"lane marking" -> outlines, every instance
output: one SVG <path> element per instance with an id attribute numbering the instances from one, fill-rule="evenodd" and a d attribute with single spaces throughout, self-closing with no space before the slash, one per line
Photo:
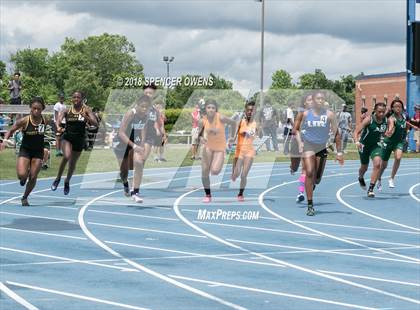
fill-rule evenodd
<path id="1" fill-rule="evenodd" d="M 415 261 L 416 263 L 420 264 L 420 259 L 396 253 L 381 249 L 375 249 L 363 244 L 353 241 L 320 231 L 301 224 L 287 218 L 271 210 L 264 202 L 264 196 L 269 192 L 280 187 L 294 183 L 296 183 L 299 181 L 293 181 L 289 182 L 286 182 L 272 187 L 267 189 L 259 195 L 259 204 L 262 208 L 273 216 L 288 223 L 296 226 L 308 231 L 319 234 L 328 238 L 336 240 L 342 242 L 350 244 L 369 249 L 373 251 L 378 251 L 384 254 L 386 254 L 409 260 Z M 335 175 L 324 176 L 327 178 L 334 177 Z M 403 174 L 406 175 L 413 175 L 417 173 L 415 173 Z M 353 172 L 348 174 L 354 174 Z"/>
<path id="2" fill-rule="evenodd" d="M 167 231 L 158 230 L 152 229 L 148 229 L 135 227 L 116 225 L 108 224 L 93 222 L 88 222 L 88 224 L 98 226 L 108 227 L 115 228 L 130 230 L 142 231 L 149 232 L 153 232 L 163 234 L 175 235 L 180 236 L 198 238 L 206 238 L 205 236 L 199 235 L 182 233 Z"/>
<path id="3" fill-rule="evenodd" d="M 199 279 L 181 276 L 173 275 L 168 275 L 171 277 L 177 279 L 184 280 L 201 283 L 208 284 L 214 287 L 226 287 L 231 288 L 253 292 L 266 294 L 285 297 L 317 302 L 336 305 L 353 308 L 360 309 L 369 309 L 371 310 L 376 308 L 367 307 L 354 304 L 344 303 L 336 301 L 325 299 L 311 297 L 300 295 L 286 293 L 275 291 L 267 290 L 245 286 L 230 284 L 222 282 L 218 282 Z"/>
<path id="4" fill-rule="evenodd" d="M 4 293 L 4 294 L 8 296 L 16 302 L 23 306 L 25 308 L 29 310 L 39 310 L 38 308 L 31 304 L 20 296 L 7 287 L 4 283 L 0 282 L 0 291 Z"/>
<path id="5" fill-rule="evenodd" d="M 301 221 L 297 220 L 296 222 L 300 223 L 318 225 L 329 226 L 338 227 L 351 228 L 365 230 L 384 231 L 389 232 L 393 232 L 411 234 L 420 234 L 420 232 L 411 231 L 403 230 L 399 230 L 380 228 L 376 228 L 363 226 L 345 225 L 341 224 L 327 223 L 311 221 Z M 279 220 L 277 219 L 275 218 L 275 220 Z"/>
<path id="6" fill-rule="evenodd" d="M 84 215 L 88 207 L 98 201 L 105 197 L 109 196 L 113 194 L 122 191 L 121 190 L 116 190 L 97 197 L 86 204 L 80 209 L 78 217 L 79 224 L 85 234 L 90 240 L 103 249 L 112 255 L 123 260 L 130 265 L 148 274 L 158 278 L 166 282 L 195 294 L 231 308 L 239 310 L 245 310 L 246 308 L 235 304 L 203 291 L 182 283 L 167 276 L 150 269 L 127 258 L 126 258 L 119 253 L 115 251 L 101 241 L 93 235 L 87 227 L 84 221 Z M 158 183 L 167 182 L 168 181 L 159 181 L 151 183 L 145 184 L 144 183 L 143 187 L 149 185 Z M 177 178 L 180 179 L 186 179 L 184 178 Z"/>
<path id="7" fill-rule="evenodd" d="M 416 304 L 420 304 L 420 300 L 418 300 L 403 296 L 378 289 L 354 282 L 343 279 L 335 276 L 322 273 L 318 272 L 314 270 L 303 267 L 267 256 L 259 253 L 254 252 L 232 243 L 221 238 L 208 232 L 194 224 L 185 218 L 181 212 L 179 206 L 182 199 L 187 196 L 199 190 L 200 189 L 196 189 L 185 193 L 178 197 L 174 203 L 173 207 L 174 211 L 179 218 L 187 225 L 199 232 L 214 240 L 219 242 L 229 247 L 234 248 L 264 259 L 281 264 L 294 269 L 338 282 L 346 284 L 384 295 Z M 336 176 L 350 175 L 355 173 L 349 173 L 345 174 L 341 173 Z M 256 178 L 260 176 L 248 177 L 251 178 Z"/>
<path id="8" fill-rule="evenodd" d="M 417 197 L 414 193 L 414 188 L 419 186 L 420 184 L 420 183 L 417 183 L 410 187 L 409 192 L 410 196 L 418 202 L 420 202 L 420 198 Z"/>
<path id="9" fill-rule="evenodd" d="M 336 193 L 336 198 L 346 207 L 352 209 L 352 210 L 383 222 L 402 227 L 419 232 L 420 232 L 420 228 L 414 227 L 400 223 L 372 214 L 354 207 L 348 203 L 344 201 L 341 197 L 341 193 L 346 189 L 356 184 L 358 184 L 358 182 L 354 182 L 341 187 Z M 416 175 L 418 175 L 418 173 L 410 173 L 406 174 L 399 174 L 399 176 Z"/>
<path id="10" fill-rule="evenodd" d="M 73 259 L 60 256 L 45 254 L 37 252 L 30 251 L 11 248 L 5 247 L 0 247 L 0 250 L 13 252 L 23 254 L 31 255 L 40 257 L 44 257 L 68 262 L 84 264 L 103 267 L 108 268 L 121 270 L 126 271 L 133 271 L 133 269 L 129 268 L 124 268 L 118 267 L 111 265 L 103 264 L 86 260 Z"/>
<path id="11" fill-rule="evenodd" d="M 337 272 L 322 270 L 317 270 L 324 273 L 325 273 L 350 277 L 358 278 L 376 281 L 383 282 L 392 283 L 410 286 L 420 287 L 420 283 L 417 283 L 402 281 L 388 279 L 373 277 L 366 276 L 353 274 Z"/>
<path id="12" fill-rule="evenodd" d="M 149 310 L 151 309 L 140 307 L 125 304 L 111 301 L 82 295 L 56 290 L 41 287 L 32 285 L 24 284 L 16 282 L 11 281 L 7 281 L 6 283 L 14 286 L 24 288 L 50 293 L 73 298 L 104 304 L 115 306 L 128 309 L 141 310 Z"/>

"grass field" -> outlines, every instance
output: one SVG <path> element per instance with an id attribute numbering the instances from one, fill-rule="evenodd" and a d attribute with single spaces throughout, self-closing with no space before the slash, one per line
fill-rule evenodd
<path id="1" fill-rule="evenodd" d="M 99 172 L 118 171 L 118 165 L 114 154 L 111 149 L 95 149 L 89 152 L 83 151 L 77 166 L 76 174 Z M 199 165 L 201 161 L 194 161 L 190 160 L 190 156 L 187 145 L 169 145 L 165 151 L 165 156 L 167 162 L 156 163 L 152 153 L 146 163 L 146 168 L 165 167 L 174 167 L 195 165 Z M 0 179 L 16 179 L 16 157 L 14 149 L 7 149 L 0 154 Z M 288 161 L 289 158 L 278 152 L 271 152 L 261 151 L 255 159 L 255 162 L 261 162 Z M 41 170 L 39 177 L 51 177 L 56 175 L 59 164 L 62 157 L 55 157 L 55 150 L 52 150 L 51 165 L 48 170 Z M 347 154 L 345 154 L 345 159 L 350 160 L 359 158 L 354 145 L 349 145 Z M 419 158 L 420 154 L 406 153 L 403 158 Z M 329 159 L 334 159 L 333 154 L 329 154 Z"/>

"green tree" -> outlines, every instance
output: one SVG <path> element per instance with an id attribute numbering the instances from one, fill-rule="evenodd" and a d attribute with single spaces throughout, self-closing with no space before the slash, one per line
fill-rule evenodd
<path id="1" fill-rule="evenodd" d="M 285 70 L 281 69 L 273 73 L 272 78 L 272 83 L 270 87 L 272 89 L 290 89 L 295 87 L 292 81 L 292 78 L 290 74 Z"/>
<path id="2" fill-rule="evenodd" d="M 174 88 L 169 90 L 167 94 L 167 108 L 183 108 L 187 103 L 198 102 L 199 99 L 209 94 L 213 94 L 214 99 L 215 99 L 222 103 L 230 103 L 233 101 L 237 102 L 240 97 L 241 103 L 245 99 L 237 94 L 233 95 L 233 91 L 227 92 L 222 90 L 233 90 L 233 83 L 211 73 L 210 76 L 203 78 L 209 82 L 199 86 L 191 85 L 186 84 L 186 79 L 192 80 L 202 77 L 198 75 L 188 75 L 182 76 L 182 80 L 180 84 L 177 84 Z M 210 83 L 211 79 L 213 83 Z M 213 90 L 210 92 L 207 90 Z"/>
<path id="3" fill-rule="evenodd" d="M 124 36 L 105 33 L 99 36 L 91 36 L 80 41 L 71 38 L 67 38 L 61 48 L 60 56 L 64 58 L 69 67 L 81 71 L 93 72 L 98 77 L 100 84 L 104 89 L 115 86 L 114 81 L 115 76 L 122 74 L 126 74 L 132 76 L 140 76 L 143 72 L 143 66 L 135 59 L 135 46 Z"/>
<path id="4" fill-rule="evenodd" d="M 49 77 L 49 68 L 48 64 L 49 58 L 48 49 L 44 48 L 37 48 L 33 49 L 27 48 L 28 49 L 18 50 L 15 54 L 11 55 L 11 60 L 15 65 L 15 70 L 33 78 L 47 82 Z"/>
<path id="5" fill-rule="evenodd" d="M 328 79 L 321 69 L 316 69 L 314 73 L 308 73 L 304 74 L 299 77 L 299 88 L 304 89 L 332 89 L 333 83 L 333 82 Z"/>

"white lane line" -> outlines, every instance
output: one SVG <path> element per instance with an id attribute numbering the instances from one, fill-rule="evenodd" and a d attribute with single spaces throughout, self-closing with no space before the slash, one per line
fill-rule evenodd
<path id="1" fill-rule="evenodd" d="M 39 309 L 24 299 L 7 287 L 4 283 L 0 282 L 0 291 L 4 293 L 4 294 L 8 296 L 16 302 L 23 306 L 25 308 L 29 310 L 39 310 Z"/>
<path id="2" fill-rule="evenodd" d="M 338 282 L 353 286 L 384 295 L 409 302 L 411 303 L 420 304 L 420 300 L 418 300 L 403 296 L 385 291 L 347 280 L 334 276 L 318 272 L 314 270 L 303 267 L 267 256 L 262 254 L 251 251 L 233 243 L 225 240 L 204 230 L 185 218 L 181 212 L 179 205 L 183 198 L 198 190 L 198 189 L 191 191 L 187 192 L 178 197 L 174 203 L 173 207 L 174 211 L 179 218 L 187 225 L 199 232 L 214 240 L 219 242 L 229 247 L 234 248 L 264 259 L 277 263 L 281 264 L 294 269 Z M 349 175 L 354 173 L 343 174 L 341 172 L 338 176 Z M 257 176 L 249 178 L 255 178 L 259 176 Z"/>
<path id="3" fill-rule="evenodd" d="M 312 236 L 321 236 L 318 234 L 300 232 L 285 230 L 274 229 L 259 227 L 242 225 L 217 223 L 198 221 L 196 221 L 195 219 L 194 223 L 220 226 L 238 228 L 254 230 L 268 231 L 285 233 L 288 234 L 294 234 Z"/>
<path id="4" fill-rule="evenodd" d="M 308 248 L 287 246 L 279 244 L 264 243 L 252 241 L 246 241 L 234 239 L 225 239 L 228 241 L 240 243 L 256 245 L 272 247 L 279 248 L 285 248 L 296 249 L 296 251 L 283 252 L 279 254 L 287 254 L 287 253 L 291 254 L 312 253 L 323 253 L 340 255 L 345 256 L 350 256 L 380 260 L 406 263 L 411 264 L 415 264 L 417 263 L 410 260 L 406 260 L 384 257 L 382 257 L 352 253 L 348 253 L 348 251 L 364 251 L 369 250 L 364 248 L 348 249 L 323 250 Z M 420 248 L 417 246 L 411 246 L 407 247 L 402 248 L 407 249 Z M 389 250 L 392 249 L 401 249 L 401 247 L 396 248 L 384 248 Z"/>
<path id="5" fill-rule="evenodd" d="M 118 267 L 111 265 L 103 264 L 87 260 L 83 260 L 73 259 L 65 257 L 46 254 L 32 251 L 23 250 L 5 247 L 0 247 L 0 250 L 13 252 L 17 253 L 30 255 L 34 256 L 50 258 L 68 262 L 84 264 L 103 267 L 107 268 L 116 269 L 124 271 L 137 271 L 136 269 L 128 268 L 124 268 Z"/>
<path id="6" fill-rule="evenodd" d="M 129 244 L 120 242 L 110 241 L 104 241 L 105 243 L 130 247 L 145 249 L 165 252 L 181 254 L 187 255 L 191 258 L 205 258 L 223 260 L 238 262 L 251 264 L 264 265 L 271 266 L 284 267 L 284 266 L 277 264 L 270 264 L 259 262 L 252 261 L 243 259 L 231 258 L 231 256 L 239 256 L 248 255 L 245 253 L 223 254 L 205 254 L 193 252 L 189 252 L 169 249 L 153 247 L 141 245 Z"/>
<path id="7" fill-rule="evenodd" d="M 336 193 L 336 197 L 340 202 L 342 204 L 346 207 L 351 209 L 352 210 L 378 220 L 384 222 L 401 227 L 419 232 L 420 232 L 420 228 L 414 227 L 400 223 L 372 214 L 354 207 L 342 199 L 341 194 L 344 190 L 356 184 L 358 184 L 358 182 L 354 182 L 341 187 Z M 398 176 L 416 175 L 417 174 L 418 176 L 418 173 L 409 173 L 407 174 L 399 174 Z"/>
<path id="8" fill-rule="evenodd" d="M 85 237 L 80 237 L 76 236 L 59 234 L 53 233 L 48 233 L 39 231 L 27 230 L 13 228 L 5 227 L 0 227 L 1 230 L 12 231 L 27 233 L 31 234 L 35 234 L 51 236 L 65 238 L 81 240 L 87 240 L 87 238 Z"/>
<path id="9" fill-rule="evenodd" d="M 300 223 L 318 225 L 329 226 L 336 227 L 351 228 L 363 230 L 384 231 L 389 232 L 393 232 L 411 234 L 420 234 L 420 232 L 411 231 L 403 230 L 398 230 L 381 228 L 377 228 L 362 226 L 347 225 L 339 224 L 328 223 L 311 221 L 302 221 L 298 220 L 295 222 Z M 278 221 L 280 219 L 274 219 Z"/>
<path id="10" fill-rule="evenodd" d="M 179 219 L 173 218 L 164 217 L 152 216 L 135 214 L 131 213 L 117 212 L 105 211 L 93 209 L 89 209 L 88 212 L 100 213 L 104 214 L 119 215 L 131 217 L 148 218 L 153 219 L 157 219 L 171 221 L 179 221 Z"/>
<path id="11" fill-rule="evenodd" d="M 93 235 L 87 227 L 84 221 L 84 215 L 87 209 L 90 205 L 103 198 L 109 196 L 113 194 L 122 191 L 120 190 L 116 190 L 100 196 L 92 200 L 83 206 L 80 210 L 78 218 L 80 226 L 87 237 L 98 246 L 100 247 L 112 255 L 123 260 L 128 264 L 136 268 L 141 271 L 160 279 L 166 282 L 200 296 L 216 302 L 223 305 L 233 309 L 242 310 L 247 309 L 243 307 L 220 298 L 203 291 L 182 283 L 146 267 L 131 260 L 123 256 L 119 253 L 115 251 L 108 246 Z"/>
<path id="12" fill-rule="evenodd" d="M 384 241 L 368 239 L 357 238 L 347 237 L 343 237 L 348 240 L 361 241 L 374 243 L 383 244 L 395 245 L 400 246 L 419 247 L 420 245 L 420 241 L 418 238 L 419 243 L 417 244 L 413 244 L 401 243 Z"/>
<path id="13" fill-rule="evenodd" d="M 306 296 L 286 293 L 275 291 L 267 290 L 245 286 L 230 284 L 222 282 L 218 282 L 199 279 L 181 276 L 173 275 L 168 275 L 171 277 L 177 279 L 207 284 L 217 287 L 223 287 L 232 288 L 236 289 L 243 290 L 250 292 L 260 293 L 298 299 L 329 304 L 346 307 L 360 309 L 378 309 L 354 304 L 346 303 L 325 299 L 317 298 Z"/>
<path id="14" fill-rule="evenodd" d="M 93 222 L 88 222 L 88 224 L 97 226 L 101 226 L 106 227 L 123 229 L 150 232 L 173 235 L 188 237 L 199 238 L 206 238 L 205 236 L 193 234 L 180 233 L 176 232 L 158 230 L 152 229 L 148 229 L 135 227 L 116 225 L 108 224 Z"/>
<path id="15" fill-rule="evenodd" d="M 25 217 L 37 218 L 53 220 L 58 221 L 63 221 L 73 223 L 75 223 L 75 220 L 60 218 L 53 217 L 39 216 L 35 215 L 18 213 L 12 212 L 0 211 L 0 214 L 11 215 Z"/>
<path id="16" fill-rule="evenodd" d="M 414 193 L 414 188 L 418 187 L 420 184 L 420 183 L 417 183 L 410 187 L 409 192 L 410 196 L 415 200 L 418 202 L 420 202 L 420 198 L 417 197 Z"/>
<path id="17" fill-rule="evenodd" d="M 388 279 L 373 277 L 366 276 L 353 274 L 337 272 L 322 270 L 317 270 L 320 272 L 337 275 L 348 277 L 358 278 L 363 279 L 376 281 L 390 283 L 405 285 L 410 286 L 420 287 L 420 283 L 417 283 L 402 281 Z"/>
<path id="18" fill-rule="evenodd" d="M 363 244 L 353 241 L 320 231 L 301 224 L 287 218 L 273 211 L 269 208 L 267 206 L 264 202 L 264 196 L 269 192 L 275 189 L 290 184 L 298 182 L 296 181 L 292 181 L 290 182 L 286 182 L 282 184 L 278 185 L 272 187 L 267 189 L 259 195 L 259 205 L 265 210 L 273 216 L 279 219 L 296 226 L 308 231 L 319 234 L 328 238 L 336 240 L 342 242 L 350 244 L 369 249 L 373 251 L 378 251 L 384 254 L 386 254 L 409 260 L 415 261 L 416 263 L 420 264 L 420 259 L 396 253 L 381 249 L 375 249 Z M 333 177 L 337 175 L 328 175 L 330 176 L 325 176 L 325 178 Z M 407 175 L 412 175 L 416 173 L 414 173 L 404 174 Z M 354 174 L 353 172 L 348 174 Z"/>
<path id="19" fill-rule="evenodd" d="M 83 295 L 77 294 L 61 291 L 45 288 L 37 286 L 25 284 L 20 283 L 11 281 L 7 281 L 6 283 L 14 286 L 24 288 L 50 293 L 73 298 L 104 304 L 115 306 L 128 309 L 141 310 L 150 310 L 147 308 L 139 307 L 121 303 L 96 298 Z"/>

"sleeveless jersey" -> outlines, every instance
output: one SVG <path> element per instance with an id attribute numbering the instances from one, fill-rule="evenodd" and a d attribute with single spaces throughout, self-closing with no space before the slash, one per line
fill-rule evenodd
<path id="1" fill-rule="evenodd" d="M 65 130 L 66 134 L 73 136 L 79 136 L 84 139 L 86 130 L 86 126 L 87 120 L 83 117 L 81 113 L 87 110 L 87 106 L 83 105 L 80 111 L 76 112 L 72 106 L 65 117 L 66 122 L 66 126 Z"/>
<path id="2" fill-rule="evenodd" d="M 397 119 L 393 113 L 391 116 L 394 120 L 394 131 L 391 137 L 386 137 L 384 138 L 384 142 L 388 144 L 396 144 L 401 142 L 405 139 L 406 135 L 406 119 L 404 115 L 403 114 L 401 119 Z"/>
<path id="3" fill-rule="evenodd" d="M 26 127 L 22 130 L 23 136 L 21 147 L 22 147 L 28 150 L 39 151 L 43 151 L 44 145 L 44 138 L 45 128 L 46 122 L 42 116 L 40 124 L 35 124 L 31 116 L 26 116 Z"/>
<path id="4" fill-rule="evenodd" d="M 203 118 L 203 124 L 205 135 L 207 141 L 206 145 L 210 150 L 215 151 L 225 151 L 226 147 L 226 143 L 225 132 L 224 124 L 220 120 L 220 115 L 217 111 L 212 122 L 211 123 L 205 115 Z M 212 130 L 216 130 L 216 132 L 210 131 Z"/>
<path id="5" fill-rule="evenodd" d="M 328 121 L 327 110 L 320 110 L 320 115 L 314 115 L 313 110 L 309 110 L 307 115 L 303 122 L 302 127 L 302 133 L 304 142 L 308 142 L 310 143 L 322 145 L 322 144 L 326 144 L 329 138 L 330 126 L 330 122 Z"/>
<path id="6" fill-rule="evenodd" d="M 386 130 L 387 124 L 387 120 L 385 117 L 380 124 L 376 119 L 373 114 L 369 125 L 363 129 L 362 134 L 359 142 L 366 146 L 373 146 L 378 144 L 381 140 Z"/>

